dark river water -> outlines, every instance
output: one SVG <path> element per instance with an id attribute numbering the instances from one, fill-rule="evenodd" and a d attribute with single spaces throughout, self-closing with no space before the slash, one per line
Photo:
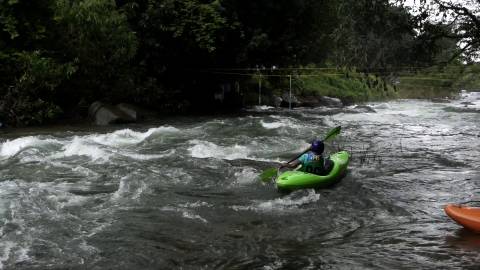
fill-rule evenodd
<path id="1" fill-rule="evenodd" d="M 480 269 L 480 236 L 464 230 L 444 214 L 443 207 L 446 203 L 480 199 L 480 93 L 464 93 L 460 99 L 449 103 L 409 100 L 369 104 L 376 112 L 367 112 L 364 108 L 279 110 L 260 106 L 239 116 L 224 117 L 172 118 L 157 124 L 126 126 L 18 131 L 0 134 L 0 269 L 352 269 Z M 288 194 L 279 193 L 272 183 L 263 184 L 257 177 L 262 171 L 294 156 L 305 148 L 311 139 L 323 136 L 331 127 L 342 125 L 342 135 L 328 147 L 329 151 L 346 148 L 353 155 L 347 176 L 332 188 L 299 190 Z"/>

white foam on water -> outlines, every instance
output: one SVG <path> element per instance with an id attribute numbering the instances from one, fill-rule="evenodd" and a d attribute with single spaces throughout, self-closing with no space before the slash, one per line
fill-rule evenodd
<path id="1" fill-rule="evenodd" d="M 11 241 L 1 241 L 0 244 L 0 269 L 4 269 L 5 265 L 8 261 L 13 261 L 16 263 L 18 263 L 31 260 L 30 256 L 28 256 L 29 249 L 18 246 L 15 242 Z"/>
<path id="2" fill-rule="evenodd" d="M 161 174 L 168 177 L 168 181 L 169 183 L 178 184 L 186 184 L 190 182 L 194 178 L 189 174 L 182 168 L 169 168 L 165 171 L 162 171 Z"/>
<path id="3" fill-rule="evenodd" d="M 118 201 L 122 199 L 129 198 L 134 200 L 138 200 L 143 194 L 149 190 L 149 186 L 143 181 L 135 179 L 136 177 L 130 175 L 121 178 L 118 189 L 113 194 L 111 198 L 114 201 Z"/>
<path id="4" fill-rule="evenodd" d="M 258 204 L 259 209 L 266 210 L 264 211 L 269 211 L 277 209 L 278 210 L 282 210 L 294 208 L 298 208 L 300 206 L 312 203 L 318 201 L 320 198 L 320 194 L 318 194 L 313 190 L 309 190 L 307 195 L 303 196 L 299 198 L 292 198 L 288 197 L 282 198 L 278 198 L 270 201 L 262 202 Z"/>
<path id="5" fill-rule="evenodd" d="M 232 146 L 220 146 L 215 144 L 211 142 L 198 140 L 192 140 L 188 142 L 194 146 L 187 149 L 190 151 L 192 157 L 199 158 L 213 158 L 231 160 L 240 159 L 244 159 L 248 158 L 251 152 L 248 147 L 236 144 Z"/>
<path id="6" fill-rule="evenodd" d="M 480 110 L 480 92 L 462 92 L 460 95 L 460 99 L 456 100 L 451 103 L 451 107 L 458 108 L 456 109 L 467 111 L 476 112 Z"/>
<path id="7" fill-rule="evenodd" d="M 472 101 L 480 100 L 480 92 L 472 92 L 462 91 L 460 94 L 460 98 L 463 100 Z"/>
<path id="8" fill-rule="evenodd" d="M 274 109 L 275 107 L 264 105 L 256 105 L 258 106 L 254 106 L 248 109 L 248 111 L 264 111 Z"/>
<path id="9" fill-rule="evenodd" d="M 184 218 L 198 220 L 204 223 L 208 223 L 208 221 L 204 218 L 197 214 L 192 212 L 193 211 L 184 208 L 184 207 L 165 206 L 160 208 L 161 211 L 164 211 L 181 213 L 182 217 Z"/>
<path id="10" fill-rule="evenodd" d="M 316 202 L 320 199 L 320 194 L 317 194 L 313 189 L 309 189 L 307 194 L 298 198 L 296 198 L 294 193 L 284 197 L 266 201 L 255 201 L 252 205 L 244 206 L 231 206 L 236 211 L 244 211 L 246 210 L 260 212 L 280 212 L 284 213 L 288 210 L 293 210 L 298 211 L 301 206 Z"/>
<path id="11" fill-rule="evenodd" d="M 204 223 L 208 223 L 208 221 L 204 218 L 197 214 L 192 213 L 188 211 L 183 211 L 182 213 L 182 217 L 190 219 L 198 220 Z"/>
<path id="12" fill-rule="evenodd" d="M 277 120 L 276 121 L 269 123 L 271 122 L 266 122 L 263 120 L 259 121 L 263 127 L 267 129 L 276 129 L 282 127 L 286 127 L 294 129 L 300 129 L 305 128 L 305 126 L 298 123 L 298 122 L 299 121 L 294 118 L 284 116 L 276 115 L 269 115 L 269 118 L 270 117 Z"/>
<path id="13" fill-rule="evenodd" d="M 6 141 L 0 144 L 0 159 L 7 159 L 12 157 L 23 151 L 28 150 L 28 155 L 22 157 L 21 162 L 25 163 L 32 162 L 41 162 L 50 161 L 67 157 L 82 156 L 87 157 L 95 162 L 106 163 L 113 157 L 118 155 L 140 160 L 147 160 L 161 158 L 174 154 L 172 151 L 158 154 L 149 155 L 136 153 L 136 149 L 128 150 L 128 146 L 135 146 L 150 137 L 158 134 L 165 135 L 178 133 L 180 130 L 171 126 L 160 126 L 162 127 L 152 128 L 144 132 L 140 132 L 129 129 L 118 130 L 111 133 L 103 134 L 94 134 L 82 136 L 74 136 L 70 138 L 57 139 L 43 138 L 39 136 L 28 136 Z M 48 145 L 58 146 L 50 149 L 36 149 Z"/>
<path id="14" fill-rule="evenodd" d="M 87 244 L 87 243 L 83 238 L 79 246 L 79 248 L 84 251 L 91 255 L 92 254 L 98 253 L 100 250 L 97 248 L 91 245 Z"/>
<path id="15" fill-rule="evenodd" d="M 49 144 L 56 144 L 60 142 L 52 139 L 40 139 L 39 137 L 29 136 L 27 137 L 23 137 L 12 140 L 8 140 L 0 145 L 0 157 L 8 158 L 13 156 L 27 148 L 34 147 L 40 147 Z"/>
<path id="16" fill-rule="evenodd" d="M 132 196 L 132 199 L 137 200 L 146 192 L 150 189 L 149 188 L 147 184 L 143 181 L 140 181 L 140 183 L 136 189 L 135 190 Z"/>
<path id="17" fill-rule="evenodd" d="M 101 218 L 102 222 L 111 215 L 111 208 L 105 209 L 101 206 L 92 210 L 86 209 L 81 211 L 80 216 L 77 216 L 77 211 L 73 212 L 68 208 L 82 206 L 94 198 L 87 196 L 79 196 L 68 192 L 70 185 L 64 182 L 57 184 L 50 182 L 25 182 L 20 180 L 0 182 L 0 198 L 5 198 L 9 201 L 3 205 L 0 201 L 0 207 L 7 206 L 6 216 L 0 217 L 3 226 L 9 223 L 9 227 L 0 226 L 0 235 L 2 239 L 0 243 L 0 268 L 12 269 L 19 263 L 32 260 L 29 255 L 30 250 L 35 241 L 47 241 L 49 246 L 59 247 L 59 252 L 63 247 L 75 253 L 67 255 L 82 257 L 75 249 L 79 244 L 78 248 L 83 249 L 84 242 L 83 238 L 96 233 L 111 224 L 103 224 L 91 230 L 91 224 L 95 223 L 96 218 L 89 220 L 84 220 L 85 215 L 89 218 L 93 216 Z M 82 241 L 73 241 L 69 240 L 57 242 L 49 241 L 50 234 L 56 231 L 63 232 L 68 229 L 72 240 L 80 239 Z M 48 262 L 53 262 L 55 258 L 47 258 Z"/>
<path id="18" fill-rule="evenodd" d="M 79 165 L 73 168 L 72 169 L 73 172 L 76 172 L 88 177 L 97 177 L 99 174 L 96 172 L 88 168 Z"/>
<path id="19" fill-rule="evenodd" d="M 113 200 L 117 200 L 124 196 L 124 194 L 128 193 L 129 189 L 129 185 L 127 181 L 126 182 L 125 177 L 123 177 L 120 181 L 118 189 L 113 193 L 112 198 Z"/>
<path id="20" fill-rule="evenodd" d="M 151 136 L 157 134 L 168 134 L 177 133 L 181 131 L 175 127 L 167 126 L 162 126 L 155 128 L 151 128 L 145 132 L 139 132 L 128 129 L 118 130 L 112 133 L 104 134 L 99 135 L 99 134 L 87 136 L 86 139 L 90 140 L 99 144 L 109 146 L 114 146 L 118 147 L 138 144 Z"/>
<path id="21" fill-rule="evenodd" d="M 334 121 L 331 116 L 325 116 L 327 117 L 323 117 L 323 121 L 326 126 L 329 127 L 333 127 L 339 124 L 337 123 L 339 122 Z"/>
<path id="22" fill-rule="evenodd" d="M 275 158 L 265 158 L 257 157 L 269 152 L 270 154 L 271 150 L 267 150 L 261 146 L 265 146 L 255 141 L 250 141 L 248 145 L 241 145 L 237 144 L 228 146 L 221 146 L 214 143 L 208 141 L 198 140 L 190 140 L 188 143 L 192 145 L 191 147 L 187 149 L 192 157 L 197 158 L 211 158 L 227 160 L 247 159 L 252 160 L 258 161 L 273 162 L 281 162 L 277 155 L 275 155 Z"/>
<path id="23" fill-rule="evenodd" d="M 212 207 L 214 206 L 206 202 L 201 201 L 197 201 L 197 202 L 181 204 L 179 206 L 186 208 L 193 208 L 208 207 Z"/>
<path id="24" fill-rule="evenodd" d="M 371 104 L 370 106 L 374 108 L 375 109 L 384 109 L 386 110 L 391 108 L 391 106 L 387 103 L 381 103 L 377 104 Z"/>
<path id="25" fill-rule="evenodd" d="M 284 266 L 284 260 L 283 260 L 278 259 L 273 262 L 272 262 L 267 265 L 263 266 L 263 269 L 266 270 L 271 270 L 282 269 Z"/>
<path id="26" fill-rule="evenodd" d="M 66 207 L 79 206 L 80 206 L 84 204 L 88 201 L 88 198 L 84 196 L 75 195 L 67 192 L 63 193 L 58 192 L 57 194 L 53 194 L 46 197 L 46 199 L 52 203 L 52 205 L 55 205 L 57 212 Z"/>
<path id="27" fill-rule="evenodd" d="M 278 128 L 287 126 L 287 124 L 279 121 L 280 122 L 273 122 L 269 123 L 265 122 L 262 120 L 260 122 L 263 127 L 267 129 L 276 129 Z"/>
<path id="28" fill-rule="evenodd" d="M 4 263 L 6 263 L 9 259 L 13 249 L 14 249 L 16 245 L 14 242 L 10 241 L 3 241 L 1 242 L 0 243 L 0 269 L 3 269 L 4 267 Z"/>
<path id="29" fill-rule="evenodd" d="M 22 262 L 28 261 L 32 259 L 30 258 L 32 257 L 28 256 L 29 249 L 27 248 L 18 248 L 15 252 L 15 260 L 17 263 Z"/>
<path id="30" fill-rule="evenodd" d="M 75 136 L 71 142 L 65 145 L 62 149 L 63 151 L 52 156 L 54 158 L 61 158 L 75 156 L 85 156 L 89 157 L 94 161 L 100 161 L 107 162 L 113 154 L 112 152 L 108 152 L 105 150 L 101 149 L 100 145 L 96 145 L 81 137 Z"/>
<path id="31" fill-rule="evenodd" d="M 174 155 L 176 151 L 175 149 L 171 149 L 165 151 L 160 154 L 140 154 L 128 152 L 126 153 L 122 153 L 123 156 L 129 157 L 133 159 L 140 160 L 147 160 L 158 159 Z"/>
<path id="32" fill-rule="evenodd" d="M 9 209 L 11 202 L 11 198 L 14 196 L 10 194 L 15 194 L 15 192 L 17 188 L 17 184 L 13 181 L 2 181 L 4 182 L 0 182 L 0 219 L 5 216 L 5 214 Z M 2 227 L 1 226 L 0 229 L 0 233 L 2 229 Z"/>
<path id="33" fill-rule="evenodd" d="M 249 167 L 244 167 L 240 170 L 242 171 L 238 171 L 234 172 L 235 180 L 232 184 L 237 185 L 243 186 L 241 185 L 246 185 L 258 182 L 258 178 L 259 172 L 253 168 Z"/>
<path id="34" fill-rule="evenodd" d="M 109 221 L 105 223 L 101 223 L 97 226 L 91 229 L 90 229 L 88 234 L 86 234 L 87 237 L 91 237 L 105 230 L 106 228 L 111 226 L 113 222 L 114 221 Z M 108 211 L 108 214 L 110 214 L 110 211 Z"/>

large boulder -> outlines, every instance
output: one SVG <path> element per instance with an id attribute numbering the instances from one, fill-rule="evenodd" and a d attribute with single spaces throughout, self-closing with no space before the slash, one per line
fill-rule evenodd
<path id="1" fill-rule="evenodd" d="M 277 108 L 281 106 L 283 99 L 281 97 L 277 96 L 274 95 L 272 98 L 272 105 Z"/>
<path id="2" fill-rule="evenodd" d="M 93 120 L 95 124 L 100 125 L 105 125 L 123 123 L 131 123 L 136 121 L 136 112 L 132 112 L 132 110 L 126 106 L 120 106 L 122 109 L 116 106 L 114 106 L 97 101 L 92 103 L 89 109 L 89 117 Z"/>
<path id="3" fill-rule="evenodd" d="M 125 114 L 130 118 L 134 120 L 135 121 L 137 121 L 139 117 L 139 114 L 137 113 L 138 109 L 135 107 L 129 104 L 125 103 L 121 103 L 116 105 L 116 108 L 123 112 Z"/>
<path id="4" fill-rule="evenodd" d="M 341 100 L 337 98 L 334 98 L 326 96 L 321 96 L 317 99 L 319 100 L 319 104 L 320 106 L 337 107 L 343 107 L 343 104 Z"/>
<path id="5" fill-rule="evenodd" d="M 293 94 L 291 94 L 291 96 L 289 92 L 285 92 L 284 94 L 283 92 L 282 98 L 281 107 L 289 107 L 291 102 L 292 109 L 293 107 L 297 107 L 301 104 L 297 97 Z"/>
<path id="6" fill-rule="evenodd" d="M 304 107 L 317 107 L 321 105 L 318 97 L 316 96 L 303 96 L 299 98 L 301 102 L 301 106 Z"/>

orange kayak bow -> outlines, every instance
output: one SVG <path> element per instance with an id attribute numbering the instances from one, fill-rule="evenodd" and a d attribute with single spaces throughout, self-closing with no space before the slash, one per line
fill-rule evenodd
<path id="1" fill-rule="evenodd" d="M 444 209 L 447 215 L 459 224 L 468 229 L 476 232 L 480 232 L 480 207 L 471 207 L 463 205 L 448 204 Z"/>

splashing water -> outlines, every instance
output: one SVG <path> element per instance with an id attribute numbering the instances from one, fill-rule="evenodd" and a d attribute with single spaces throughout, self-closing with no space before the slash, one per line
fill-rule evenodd
<path id="1" fill-rule="evenodd" d="M 408 100 L 370 104 L 376 112 L 365 113 L 356 109 L 300 108 L 291 111 L 260 107 L 249 110 L 244 116 L 189 119 L 175 119 L 175 123 L 157 127 L 121 127 L 111 132 L 85 130 L 70 132 L 54 130 L 37 135 L 14 135 L 0 139 L 0 269 L 96 269 L 111 268 L 140 269 L 152 268 L 177 269 L 387 269 L 409 268 L 434 269 L 474 268 L 477 263 L 479 237 L 462 230 L 444 215 L 442 208 L 446 203 L 477 199 L 480 185 L 479 93 L 463 93 L 461 99 L 447 103 Z M 260 182 L 258 176 L 264 169 L 277 166 L 303 150 L 312 138 L 322 137 L 331 127 L 342 125 L 341 136 L 327 147 L 330 153 L 342 147 L 353 154 L 348 176 L 333 188 L 316 190 L 308 189 L 286 194 L 278 193 L 273 185 Z"/>

